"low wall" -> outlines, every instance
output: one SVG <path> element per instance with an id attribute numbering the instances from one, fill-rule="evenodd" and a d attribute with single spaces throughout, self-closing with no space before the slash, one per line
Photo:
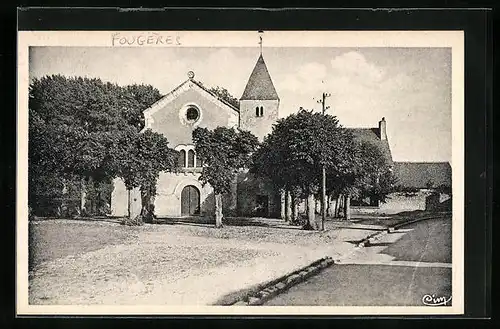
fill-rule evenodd
<path id="1" fill-rule="evenodd" d="M 434 210 L 432 209 L 426 209 L 426 200 L 431 196 L 431 192 L 427 190 L 422 190 L 414 194 L 394 193 L 389 195 L 385 203 L 381 203 L 379 207 L 351 207 L 351 214 L 393 214 L 401 212 L 420 210 Z M 442 193 L 439 198 L 439 203 L 443 204 L 450 199 L 450 196 Z"/>

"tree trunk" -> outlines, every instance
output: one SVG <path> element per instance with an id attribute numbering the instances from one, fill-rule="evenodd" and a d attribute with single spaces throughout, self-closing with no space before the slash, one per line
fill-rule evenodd
<path id="1" fill-rule="evenodd" d="M 154 221 L 154 206 L 155 196 L 151 189 L 148 189 L 144 191 L 141 190 L 141 206 L 142 204 L 141 212 L 141 216 L 148 222 L 153 223 Z"/>
<path id="2" fill-rule="evenodd" d="M 345 220 L 349 221 L 351 219 L 350 208 L 350 196 L 349 194 L 345 194 L 344 199 L 344 216 Z"/>
<path id="3" fill-rule="evenodd" d="M 287 222 L 290 222 L 292 219 L 292 198 L 291 193 L 290 191 L 286 191 L 286 197 L 285 204 L 286 202 L 285 218 Z"/>
<path id="4" fill-rule="evenodd" d="M 81 182 L 80 201 L 80 214 L 81 216 L 85 216 L 86 212 L 86 206 L 87 192 L 87 188 L 85 180 L 85 178 L 81 178 Z"/>
<path id="5" fill-rule="evenodd" d="M 142 204 L 141 211 L 141 216 L 146 216 L 148 212 L 149 202 L 149 192 L 144 190 L 141 187 L 141 206 Z"/>
<path id="6" fill-rule="evenodd" d="M 70 215 L 69 212 L 70 205 L 67 199 L 68 189 L 66 180 L 63 176 L 62 181 L 63 186 L 62 191 L 62 202 L 59 204 L 58 209 L 58 216 L 62 216 L 65 217 Z"/>
<path id="7" fill-rule="evenodd" d="M 292 222 L 298 222 L 299 216 L 299 200 L 297 196 L 293 196 L 292 199 Z"/>
<path id="8" fill-rule="evenodd" d="M 127 189 L 127 196 L 128 194 L 127 203 L 127 216 L 130 220 L 131 218 L 131 205 L 132 207 L 131 203 L 132 203 L 131 197 L 131 193 L 132 189 Z"/>
<path id="9" fill-rule="evenodd" d="M 333 216 L 336 218 L 338 218 L 339 214 L 340 199 L 340 195 L 339 194 L 336 198 L 334 212 Z"/>
<path id="10" fill-rule="evenodd" d="M 102 206 L 102 199 L 101 201 L 102 195 L 101 187 L 100 185 L 97 189 L 97 193 L 96 208 L 96 213 L 100 216 L 102 211 L 101 211 L 103 207 Z"/>
<path id="11" fill-rule="evenodd" d="M 155 215 L 155 211 L 154 207 L 155 203 L 155 199 L 156 195 L 153 193 L 151 193 L 149 197 L 149 202 L 148 207 L 149 207 L 148 209 L 151 213 L 152 217 L 153 216 Z"/>
<path id="12" fill-rule="evenodd" d="M 340 218 L 343 217 L 344 212 L 343 204 L 344 206 L 344 198 L 343 194 L 340 194 L 338 198 L 339 205 L 338 206 L 338 212 L 337 216 Z"/>
<path id="13" fill-rule="evenodd" d="M 308 220 L 309 228 L 315 230 L 319 230 L 320 228 L 320 224 L 319 226 L 316 219 L 315 208 L 315 199 L 314 194 L 310 193 L 308 196 L 307 200 L 308 208 L 307 215 Z"/>
<path id="14" fill-rule="evenodd" d="M 305 214 L 308 219 L 309 219 L 309 214 L 310 204 L 309 197 L 306 197 L 306 199 L 304 201 Z"/>
<path id="15" fill-rule="evenodd" d="M 334 210 L 333 207 L 333 201 L 331 195 L 328 195 L 327 198 L 327 204 L 326 215 L 330 217 L 333 217 L 332 214 Z"/>
<path id="16" fill-rule="evenodd" d="M 281 189 L 280 192 L 280 215 L 281 219 L 286 220 L 287 220 L 286 215 L 286 191 L 283 189 Z"/>
<path id="17" fill-rule="evenodd" d="M 220 194 L 215 194 L 215 220 L 216 222 L 215 227 L 218 228 L 222 228 L 222 220 L 223 216 L 222 211 L 222 195 Z"/>

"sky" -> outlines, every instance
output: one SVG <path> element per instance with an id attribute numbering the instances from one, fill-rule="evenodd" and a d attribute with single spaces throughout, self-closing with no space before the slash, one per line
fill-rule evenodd
<path id="1" fill-rule="evenodd" d="M 451 48 L 391 48 L 263 47 L 263 56 L 280 99 L 280 118 L 297 111 L 300 107 L 320 111 L 322 106 L 317 102 L 324 91 L 332 95 L 327 98 L 328 113 L 336 116 L 343 127 L 376 127 L 383 116 L 386 120 L 388 138 L 394 161 L 451 161 Z M 67 47 L 30 47 L 30 79 L 52 74 L 93 77 L 123 85 L 137 83 L 150 84 L 159 89 L 162 94 L 166 94 L 186 80 L 188 71 L 195 72 L 195 80 L 201 81 L 207 87 L 218 86 L 225 87 L 235 97 L 240 98 L 261 51 L 258 47 L 211 48 L 203 47 L 155 48 Z"/>

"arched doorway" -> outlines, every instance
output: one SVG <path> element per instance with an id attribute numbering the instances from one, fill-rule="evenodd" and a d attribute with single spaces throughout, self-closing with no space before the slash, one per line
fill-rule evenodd
<path id="1" fill-rule="evenodd" d="M 200 192 L 196 187 L 192 185 L 188 185 L 183 188 L 181 195 L 181 216 L 200 215 Z"/>

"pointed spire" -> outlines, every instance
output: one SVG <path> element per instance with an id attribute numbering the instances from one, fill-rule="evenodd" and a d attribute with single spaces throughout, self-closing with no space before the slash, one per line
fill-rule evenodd
<path id="1" fill-rule="evenodd" d="M 259 31 L 259 35 L 260 55 L 254 68 L 250 76 L 247 84 L 243 94 L 240 99 L 243 100 L 279 100 L 276 90 L 274 86 L 270 75 L 262 55 L 262 31 Z"/>
<path id="2" fill-rule="evenodd" d="M 262 55 L 260 55 L 256 64 L 251 74 L 245 89 L 241 98 L 241 100 L 279 100 L 276 90 L 273 84 L 272 80 L 265 63 Z"/>

